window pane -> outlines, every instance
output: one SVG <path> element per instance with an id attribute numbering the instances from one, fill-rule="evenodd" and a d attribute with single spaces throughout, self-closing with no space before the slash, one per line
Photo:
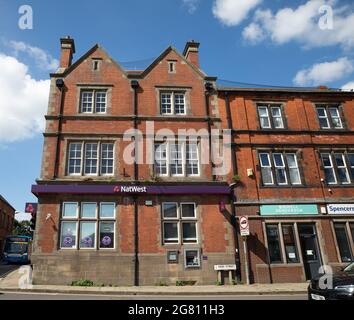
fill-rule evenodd
<path id="1" fill-rule="evenodd" d="M 62 222 L 61 227 L 61 242 L 60 244 L 61 248 L 74 248 L 76 247 L 77 233 L 77 222 Z"/>
<path id="2" fill-rule="evenodd" d="M 342 262 L 349 262 L 352 260 L 352 256 L 350 246 L 347 235 L 346 229 L 346 225 L 344 224 L 335 224 L 335 231 L 338 245 L 340 254 L 341 256 Z"/>
<path id="3" fill-rule="evenodd" d="M 175 93 L 174 96 L 174 104 L 175 114 L 185 114 L 185 101 L 184 94 L 182 93 Z"/>
<path id="4" fill-rule="evenodd" d="M 178 227 L 177 223 L 165 223 L 163 224 L 164 228 L 164 242 L 167 243 L 178 243 Z"/>
<path id="5" fill-rule="evenodd" d="M 99 113 L 105 113 L 106 111 L 106 92 L 96 92 L 96 112 Z"/>
<path id="6" fill-rule="evenodd" d="M 171 114 L 172 112 L 172 104 L 171 93 L 162 93 L 161 96 L 161 113 L 164 114 Z"/>
<path id="7" fill-rule="evenodd" d="M 98 153 L 98 144 L 96 143 L 86 143 L 85 148 L 85 174 L 97 174 Z"/>
<path id="8" fill-rule="evenodd" d="M 155 169 L 155 173 L 158 175 L 166 175 L 167 173 L 167 147 L 165 143 L 163 144 L 156 144 L 155 147 L 155 163 L 154 167 Z"/>
<path id="9" fill-rule="evenodd" d="M 195 218 L 195 204 L 191 203 L 192 204 L 181 204 L 182 218 Z"/>
<path id="10" fill-rule="evenodd" d="M 271 168 L 267 167 L 262 167 L 261 170 L 263 184 L 273 184 L 273 176 Z"/>
<path id="11" fill-rule="evenodd" d="M 101 146 L 101 174 L 104 175 L 112 175 L 113 173 L 113 169 L 114 151 L 113 153 L 114 148 L 114 144 L 112 143 L 102 143 Z"/>
<path id="12" fill-rule="evenodd" d="M 268 110 L 267 107 L 258 107 L 258 109 L 260 121 L 261 128 L 270 128 L 270 122 L 268 114 Z"/>
<path id="13" fill-rule="evenodd" d="M 290 180 L 291 184 L 301 184 L 300 174 L 299 171 L 297 163 L 296 155 L 294 154 L 286 154 L 287 162 L 289 170 Z"/>
<path id="14" fill-rule="evenodd" d="M 81 112 L 86 113 L 92 113 L 93 109 L 93 92 L 91 91 L 83 91 L 81 97 L 82 104 L 81 107 Z"/>
<path id="15" fill-rule="evenodd" d="M 163 214 L 163 218 L 177 218 L 177 204 L 175 203 L 163 203 L 162 206 Z"/>
<path id="16" fill-rule="evenodd" d="M 280 246 L 279 239 L 278 226 L 276 225 L 267 225 L 266 227 L 268 243 L 268 248 L 270 260 L 271 263 L 280 263 L 282 262 Z"/>
<path id="17" fill-rule="evenodd" d="M 96 232 L 96 223 L 94 222 L 80 222 L 80 248 L 94 248 L 95 246 Z"/>
<path id="18" fill-rule="evenodd" d="M 100 218 L 114 218 L 115 216 L 115 203 L 101 203 L 100 206 Z"/>
<path id="19" fill-rule="evenodd" d="M 327 116 L 327 112 L 326 112 L 325 108 L 317 108 L 318 119 L 319 119 L 321 129 L 322 128 L 329 128 L 329 124 Z"/>
<path id="20" fill-rule="evenodd" d="M 75 218 L 77 217 L 78 209 L 78 204 L 76 203 L 63 203 L 63 208 L 62 217 L 65 218 Z"/>
<path id="21" fill-rule="evenodd" d="M 182 155 L 183 145 L 181 144 L 171 144 L 170 147 L 170 169 L 171 175 L 182 175 L 183 173 L 183 162 Z"/>
<path id="22" fill-rule="evenodd" d="M 287 184 L 287 180 L 285 166 L 283 156 L 282 154 L 273 154 L 274 163 L 275 165 L 275 169 L 277 181 L 278 184 Z"/>
<path id="23" fill-rule="evenodd" d="M 81 174 L 81 160 L 82 156 L 81 152 L 82 148 L 82 144 L 80 143 L 70 143 L 69 148 L 69 157 L 68 174 Z"/>
<path id="24" fill-rule="evenodd" d="M 100 233 L 99 237 L 100 241 L 100 248 L 114 248 L 114 223 L 112 222 L 101 222 L 100 225 Z"/>
<path id="25" fill-rule="evenodd" d="M 287 260 L 288 263 L 298 263 L 299 261 L 297 250 L 295 242 L 294 229 L 293 225 L 283 225 L 282 228 L 284 243 L 285 248 L 286 252 Z"/>
<path id="26" fill-rule="evenodd" d="M 335 184 L 336 182 L 336 178 L 334 172 L 334 170 L 331 159 L 330 154 L 321 154 L 322 161 L 324 169 L 325 177 L 327 183 L 331 184 Z"/>
<path id="27" fill-rule="evenodd" d="M 260 156 L 260 160 L 261 166 L 268 167 L 270 167 L 269 155 L 265 153 L 261 153 Z"/>
<path id="28" fill-rule="evenodd" d="M 188 267 L 198 267 L 200 266 L 199 251 L 200 250 L 186 250 L 185 253 L 185 266 Z"/>
<path id="29" fill-rule="evenodd" d="M 258 108 L 259 114 L 261 117 L 267 117 L 268 115 L 267 107 L 260 107 Z"/>
<path id="30" fill-rule="evenodd" d="M 281 111 L 280 107 L 272 107 L 271 110 L 272 115 L 273 119 L 274 127 L 277 128 L 282 128 L 284 127 L 282 118 Z"/>
<path id="31" fill-rule="evenodd" d="M 187 166 L 187 175 L 199 175 L 199 163 L 198 148 L 198 144 L 196 143 L 191 143 L 187 144 L 186 156 Z"/>
<path id="32" fill-rule="evenodd" d="M 197 242 L 196 225 L 196 223 L 194 222 L 183 223 L 182 226 L 183 238 L 183 242 L 192 243 L 193 243 Z"/>
<path id="33" fill-rule="evenodd" d="M 350 167 L 349 170 L 351 171 L 352 181 L 353 184 L 354 180 L 354 153 L 349 153 L 347 154 L 348 158 L 348 162 Z"/>
<path id="34" fill-rule="evenodd" d="M 339 112 L 338 108 L 329 108 L 330 116 L 331 114 L 332 121 L 334 128 L 342 128 L 342 121 L 341 121 Z"/>
<path id="35" fill-rule="evenodd" d="M 338 153 L 334 154 L 335 161 L 337 166 L 338 178 L 341 183 L 349 183 L 350 181 L 349 176 L 346 165 L 344 157 L 344 154 L 336 154 Z"/>
<path id="36" fill-rule="evenodd" d="M 83 203 L 81 209 L 81 217 L 84 218 L 95 218 L 96 216 L 97 204 L 95 203 Z"/>

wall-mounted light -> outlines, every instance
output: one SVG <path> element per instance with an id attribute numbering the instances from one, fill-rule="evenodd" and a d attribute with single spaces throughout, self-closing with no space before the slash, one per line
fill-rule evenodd
<path id="1" fill-rule="evenodd" d="M 254 173 L 252 168 L 248 168 L 247 170 L 247 174 L 250 178 L 251 175 L 252 177 Z"/>
<path id="2" fill-rule="evenodd" d="M 51 217 L 52 216 L 51 213 L 48 213 L 46 217 L 46 221 L 48 221 Z"/>

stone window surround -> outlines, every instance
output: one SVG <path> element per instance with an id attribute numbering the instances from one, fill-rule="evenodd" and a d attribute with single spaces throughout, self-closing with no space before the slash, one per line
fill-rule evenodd
<path id="1" fill-rule="evenodd" d="M 286 105 L 286 101 L 261 100 L 254 100 L 253 103 L 254 107 L 255 107 L 257 119 L 256 123 L 258 124 L 258 129 L 263 131 L 264 130 L 280 131 L 289 129 L 288 128 L 287 122 L 287 116 L 285 112 Z M 271 107 L 274 106 L 280 107 L 281 116 L 283 124 L 283 128 L 275 128 L 274 125 L 272 117 L 270 114 L 270 107 Z M 269 128 L 262 128 L 261 125 L 258 109 L 259 106 L 267 106 L 268 113 L 271 127 Z"/>
<path id="2" fill-rule="evenodd" d="M 315 113 L 315 117 L 318 125 L 318 130 L 321 131 L 326 131 L 330 130 L 339 131 L 343 131 L 347 130 L 346 122 L 345 120 L 343 104 L 342 103 L 328 102 L 313 102 L 312 105 L 314 109 Z M 341 128 L 337 128 L 333 127 L 331 118 L 328 114 L 328 108 L 330 108 L 331 107 L 337 107 L 342 125 L 342 127 Z M 317 108 L 322 106 L 326 108 L 327 112 L 327 116 L 330 126 L 330 128 L 321 128 L 321 127 L 317 112 Z"/>
<path id="3" fill-rule="evenodd" d="M 77 106 L 76 111 L 78 115 L 90 117 L 91 116 L 103 116 L 109 115 L 111 114 L 112 106 L 112 89 L 113 85 L 105 84 L 77 84 L 77 101 L 76 99 Z M 81 112 L 81 102 L 82 95 L 80 94 L 84 91 L 105 91 L 106 93 L 106 112 L 104 113 L 96 113 L 93 105 L 93 112 L 91 113 L 85 113 Z M 93 103 L 95 104 L 95 96 L 93 99 Z"/>
<path id="4" fill-rule="evenodd" d="M 180 86 L 155 86 L 156 106 L 156 113 L 158 116 L 167 117 L 177 117 L 184 118 L 182 117 L 192 116 L 190 97 L 190 93 L 192 89 L 192 87 Z M 161 94 L 165 92 L 177 92 L 184 93 L 185 107 L 185 113 L 183 114 L 174 114 L 176 113 L 168 114 L 162 114 L 161 111 Z"/>

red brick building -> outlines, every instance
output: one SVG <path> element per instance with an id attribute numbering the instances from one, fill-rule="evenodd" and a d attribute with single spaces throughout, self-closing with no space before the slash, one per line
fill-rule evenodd
<path id="1" fill-rule="evenodd" d="M 0 195 L 0 257 L 2 255 L 5 243 L 5 239 L 7 235 L 11 235 L 13 228 L 15 214 L 15 210 L 8 202 L 7 200 Z"/>
<path id="2" fill-rule="evenodd" d="M 201 136 L 195 140 L 172 140 L 179 129 L 200 130 L 208 136 L 212 129 L 222 128 L 217 105 L 217 96 L 214 90 L 216 78 L 207 76 L 199 67 L 198 43 L 188 42 L 182 55 L 170 46 L 144 71 L 126 71 L 97 44 L 72 64 L 75 48 L 74 39 L 68 38 L 61 39 L 61 52 L 60 67 L 51 77 L 50 97 L 47 116 L 41 175 L 31 191 L 39 197 L 32 261 L 34 266 L 34 283 L 68 284 L 83 277 L 98 283 L 124 285 L 150 285 L 180 281 L 190 281 L 202 284 L 213 284 L 218 280 L 214 265 L 235 265 L 235 242 L 229 197 L 229 189 L 224 177 L 214 174 L 210 162 L 202 163 Z M 132 139 L 124 137 L 129 129 L 138 129 L 142 136 L 135 136 L 135 152 L 131 150 Z M 220 272 L 219 282 L 224 280 Z"/>
<path id="3" fill-rule="evenodd" d="M 249 216 L 250 235 L 247 239 L 247 252 L 251 282 L 263 283 L 276 282 L 301 282 L 307 280 L 316 273 L 321 265 L 329 265 L 335 269 L 346 264 L 354 259 L 354 108 L 354 93 L 324 88 L 310 90 L 302 89 L 286 89 L 224 88 L 218 87 L 219 107 L 223 127 L 233 129 L 233 166 L 236 177 L 229 176 L 229 181 L 237 180 L 234 190 L 236 216 Z M 245 256 L 241 239 L 239 239 L 243 280 L 245 278 Z"/>

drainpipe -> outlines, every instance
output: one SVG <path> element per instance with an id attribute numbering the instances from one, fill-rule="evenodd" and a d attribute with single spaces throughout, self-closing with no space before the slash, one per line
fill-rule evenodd
<path id="1" fill-rule="evenodd" d="M 230 188 L 230 193 L 231 211 L 233 219 L 233 234 L 235 247 L 235 251 L 236 273 L 237 280 L 241 282 L 241 271 L 240 254 L 239 249 L 240 251 L 240 245 L 238 233 L 239 232 L 238 228 L 236 212 L 235 206 L 236 198 L 235 194 L 234 189 L 237 186 L 231 183 Z M 227 115 L 227 119 L 228 129 L 230 129 L 233 138 L 232 130 L 233 130 L 233 126 L 231 114 L 230 101 L 229 96 L 227 92 L 225 92 L 226 109 Z M 237 172 L 237 161 L 235 153 L 232 147 L 231 153 L 231 157 L 233 173 L 236 174 Z M 238 251 L 236 253 L 236 244 Z M 233 143 L 233 139 L 232 139 L 231 143 Z"/>
<path id="2" fill-rule="evenodd" d="M 59 109 L 58 120 L 57 140 L 56 143 L 55 160 L 55 164 L 54 168 L 53 179 L 57 178 L 59 174 L 59 156 L 60 142 L 62 127 L 62 119 L 64 104 L 64 88 L 65 90 L 64 81 L 62 78 L 56 80 L 56 85 L 57 87 L 60 91 L 60 97 L 59 101 L 60 105 Z"/>
<path id="3" fill-rule="evenodd" d="M 208 128 L 209 142 L 209 155 L 212 167 L 212 180 L 215 181 L 216 181 L 216 177 L 214 173 L 214 169 L 215 165 L 212 161 L 212 150 L 211 131 L 211 121 L 209 109 L 209 98 L 213 92 L 214 90 L 213 84 L 210 82 L 206 82 L 205 85 L 206 92 L 205 93 L 205 101 L 206 115 L 206 119 Z"/>
<path id="4" fill-rule="evenodd" d="M 139 239 L 138 228 L 139 224 L 138 217 L 138 198 L 136 195 L 133 197 L 134 203 L 134 286 L 139 286 Z M 139 82 L 136 80 L 131 80 L 131 86 L 134 91 L 133 103 L 134 107 L 134 128 L 136 131 L 137 127 L 138 104 L 137 95 L 137 91 L 139 87 Z M 137 148 L 139 143 L 135 143 L 135 150 L 134 173 L 134 179 L 136 183 L 138 180 L 138 167 L 137 160 L 138 152 Z"/>

